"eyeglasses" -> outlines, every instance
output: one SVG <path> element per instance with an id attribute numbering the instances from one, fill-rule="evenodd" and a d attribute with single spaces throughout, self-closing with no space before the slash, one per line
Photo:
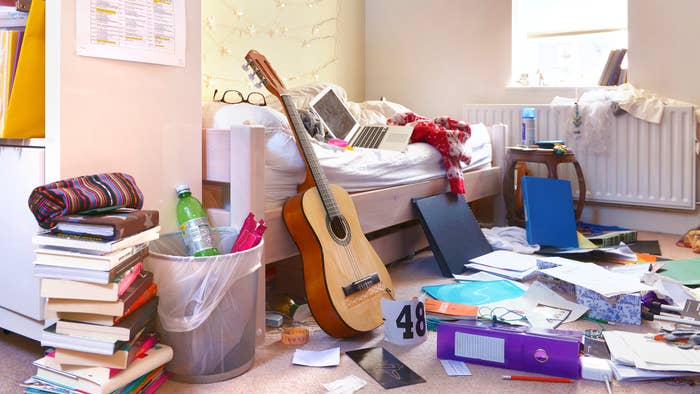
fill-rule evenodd
<path id="1" fill-rule="evenodd" d="M 265 106 L 266 102 L 265 98 L 263 94 L 258 92 L 253 92 L 249 93 L 247 97 L 244 98 L 243 94 L 237 90 L 225 90 L 219 99 L 216 98 L 218 91 L 219 90 L 215 89 L 212 101 L 215 102 L 221 102 L 229 104 L 248 103 L 252 105 Z"/>

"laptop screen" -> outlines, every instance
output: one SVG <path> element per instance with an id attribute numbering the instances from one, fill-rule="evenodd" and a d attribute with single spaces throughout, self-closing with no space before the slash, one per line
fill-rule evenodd
<path id="1" fill-rule="evenodd" d="M 336 94 L 333 89 L 328 89 L 312 106 L 314 110 L 328 127 L 336 138 L 344 139 L 352 129 L 356 122 L 354 118 L 342 101 Z"/>

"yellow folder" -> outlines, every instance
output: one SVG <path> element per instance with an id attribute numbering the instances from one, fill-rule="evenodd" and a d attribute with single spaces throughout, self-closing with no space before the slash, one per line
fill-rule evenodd
<path id="1" fill-rule="evenodd" d="M 15 30 L 0 30 L 0 131 L 4 125 L 7 113 L 7 108 L 9 102 L 13 70 L 15 70 L 15 61 L 19 33 Z"/>
<path id="2" fill-rule="evenodd" d="M 31 4 L 19 58 L 5 118 L 5 122 L 2 132 L 2 138 L 13 138 L 17 139 L 30 138 L 43 138 L 45 134 L 45 0 L 34 0 Z"/>

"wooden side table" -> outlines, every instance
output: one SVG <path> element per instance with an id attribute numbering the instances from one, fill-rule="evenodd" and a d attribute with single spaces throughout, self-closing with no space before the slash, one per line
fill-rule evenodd
<path id="1" fill-rule="evenodd" d="M 502 189 L 507 215 L 507 222 L 511 225 L 525 227 L 525 219 L 523 210 L 515 210 L 515 197 L 514 170 L 518 162 L 527 162 L 542 163 L 546 165 L 549 178 L 558 178 L 557 167 L 560 163 L 572 163 L 575 169 L 577 175 L 579 186 L 579 197 L 575 204 L 575 217 L 577 221 L 579 220 L 584 206 L 586 192 L 585 179 L 580 165 L 578 162 L 574 153 L 570 151 L 560 155 L 555 154 L 551 149 L 526 149 L 518 147 L 508 147 L 506 150 L 506 163 Z"/>

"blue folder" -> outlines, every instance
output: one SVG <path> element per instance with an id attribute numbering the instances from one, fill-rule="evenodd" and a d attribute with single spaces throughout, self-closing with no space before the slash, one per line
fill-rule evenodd
<path id="1" fill-rule="evenodd" d="M 578 244 L 574 207 L 570 181 L 548 178 L 525 176 L 521 179 L 522 196 L 525 218 L 526 234 L 528 243 L 544 246 L 566 248 L 577 248 Z"/>

